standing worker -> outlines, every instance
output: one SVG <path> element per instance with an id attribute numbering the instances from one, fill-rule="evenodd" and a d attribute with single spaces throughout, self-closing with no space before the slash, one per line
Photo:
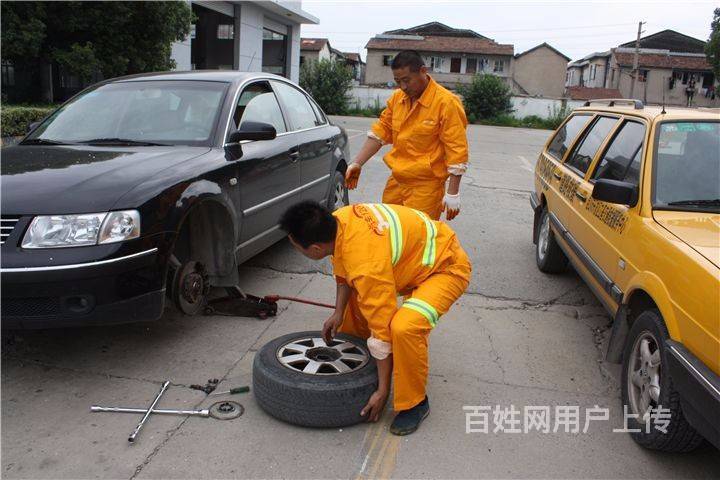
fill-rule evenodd
<path id="1" fill-rule="evenodd" d="M 383 203 L 403 205 L 422 211 L 435 220 L 439 220 L 441 213 L 446 210 L 446 220 L 452 220 L 460 211 L 459 188 L 461 177 L 466 171 L 468 159 L 468 146 L 466 134 L 467 119 L 461 102 L 455 95 L 434 81 L 428 73 L 421 56 L 416 51 L 406 50 L 396 55 L 391 64 L 394 79 L 399 87 L 388 100 L 386 108 L 368 133 L 368 138 L 346 172 L 346 182 L 349 189 L 356 188 L 362 167 L 384 144 L 393 144 L 392 149 L 383 159 L 391 170 L 382 198 Z"/>
<path id="2" fill-rule="evenodd" d="M 337 286 L 336 310 L 323 324 L 323 337 L 328 343 L 337 331 L 367 339 L 367 346 L 378 365 L 378 387 L 360 414 L 375 422 L 382 413 L 390 391 L 391 375 L 394 382 L 394 408 L 397 414 L 389 430 L 395 435 L 406 435 L 415 431 L 429 412 L 429 403 L 426 394 L 428 371 L 428 336 L 439 320 L 468 287 L 471 271 L 471 265 L 454 232 L 447 224 L 434 221 L 420 211 L 397 205 L 375 204 L 359 204 L 340 208 L 332 214 L 316 202 L 304 201 L 289 208 L 282 217 L 280 225 L 287 232 L 294 247 L 307 257 L 316 260 L 332 255 Z M 400 294 L 406 298 L 399 309 L 397 298 Z"/>

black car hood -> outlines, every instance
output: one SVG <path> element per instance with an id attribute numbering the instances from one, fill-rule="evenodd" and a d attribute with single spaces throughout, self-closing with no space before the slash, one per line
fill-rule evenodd
<path id="1" fill-rule="evenodd" d="M 208 147 L 173 146 L 165 147 L 103 147 L 81 146 L 29 146 L 20 145 L 1 149 L 0 156 L 2 214 L 10 215 L 89 213 L 109 211 L 120 197 L 135 186 L 164 170 L 210 151 Z"/>

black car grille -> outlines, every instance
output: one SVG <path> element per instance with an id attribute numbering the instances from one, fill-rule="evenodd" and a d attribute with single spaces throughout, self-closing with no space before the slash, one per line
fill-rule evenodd
<path id="1" fill-rule="evenodd" d="M 19 220 L 19 216 L 2 216 L 0 219 L 0 244 L 4 244 L 6 240 L 12 232 L 16 224 Z"/>
<path id="2" fill-rule="evenodd" d="M 56 315 L 61 312 L 61 305 L 60 298 L 56 297 L 37 297 L 35 298 L 26 298 L 2 299 L 1 306 L 1 310 L 2 316 L 17 317 L 32 317 Z"/>

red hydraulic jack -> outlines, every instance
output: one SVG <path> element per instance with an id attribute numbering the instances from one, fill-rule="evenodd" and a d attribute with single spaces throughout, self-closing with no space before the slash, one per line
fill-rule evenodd
<path id="1" fill-rule="evenodd" d="M 204 311 L 205 315 L 213 315 L 254 317 L 263 319 L 275 316 L 278 308 L 277 301 L 283 300 L 334 309 L 334 305 L 293 297 L 277 295 L 269 295 L 262 297 L 258 297 L 253 295 L 245 294 L 238 286 L 226 288 L 228 295 L 210 300 Z"/>

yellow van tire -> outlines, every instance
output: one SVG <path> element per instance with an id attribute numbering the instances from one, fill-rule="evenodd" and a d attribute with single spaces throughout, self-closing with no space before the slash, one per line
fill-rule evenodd
<path id="1" fill-rule="evenodd" d="M 661 314 L 657 309 L 647 309 L 640 314 L 633 323 L 626 340 L 622 363 L 622 404 L 626 406 L 629 415 L 649 412 L 647 407 L 656 408 L 661 407 L 670 414 L 670 421 L 664 433 L 657 428 L 659 418 L 654 419 L 649 416 L 642 415 L 637 418 L 628 418 L 627 425 L 629 430 L 637 429 L 641 431 L 630 433 L 634 441 L 645 448 L 669 452 L 691 452 L 702 444 L 704 439 L 686 420 L 682 411 L 679 392 L 675 389 L 669 373 L 669 362 L 665 341 L 669 335 Z"/>
<path id="2" fill-rule="evenodd" d="M 535 252 L 537 266 L 539 270 L 545 273 L 560 273 L 565 271 L 569 260 L 555 239 L 554 234 L 550 226 L 550 217 L 546 206 L 543 206 L 539 221 L 539 229 Z"/>

